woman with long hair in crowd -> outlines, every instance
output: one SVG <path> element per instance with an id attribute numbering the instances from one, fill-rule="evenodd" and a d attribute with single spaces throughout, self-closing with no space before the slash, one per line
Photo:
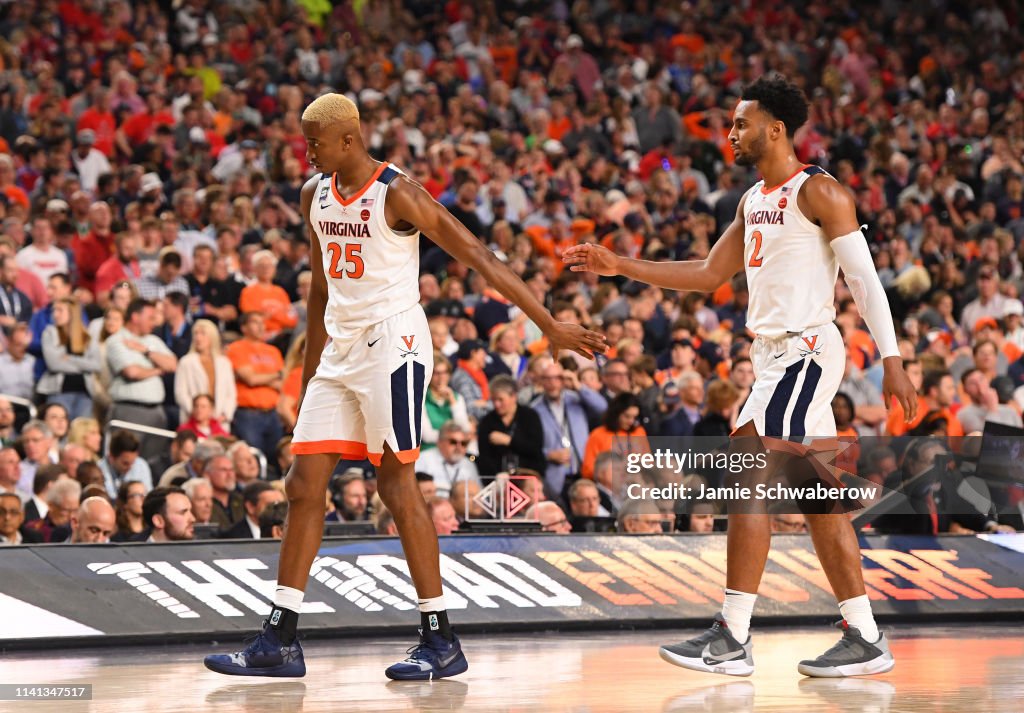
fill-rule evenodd
<path id="1" fill-rule="evenodd" d="M 53 322 L 43 332 L 41 340 L 46 370 L 37 386 L 38 393 L 47 396 L 48 401 L 64 405 L 71 419 L 91 414 L 93 406 L 92 399 L 93 377 L 101 368 L 99 345 L 91 338 L 82 322 L 81 309 L 75 299 L 59 299 L 54 303 L 52 312 Z"/>
<path id="2" fill-rule="evenodd" d="M 424 412 L 422 420 L 422 441 L 421 450 L 427 450 L 436 446 L 441 426 L 447 421 L 452 420 L 465 430 L 470 427 L 465 399 L 450 386 L 452 369 L 451 362 L 439 351 L 434 352 L 434 365 L 424 402 Z"/>
<path id="3" fill-rule="evenodd" d="M 601 426 L 593 430 L 588 438 L 581 467 L 581 476 L 588 478 L 593 478 L 595 460 L 600 453 L 611 451 L 622 454 L 649 452 L 646 430 L 638 422 L 640 415 L 640 405 L 635 394 L 627 392 L 618 395 L 610 401 Z"/>
<path id="4" fill-rule="evenodd" d="M 88 461 L 98 461 L 101 455 L 103 437 L 99 421 L 91 417 L 78 417 L 71 421 L 68 432 L 67 443 L 83 447 L 88 452 Z"/>
<path id="5" fill-rule="evenodd" d="M 119 486 L 115 503 L 117 533 L 111 539 L 115 541 L 126 541 L 143 532 L 145 528 L 145 524 L 143 520 L 143 502 L 145 495 L 145 485 L 137 481 L 125 481 Z"/>
<path id="6" fill-rule="evenodd" d="M 199 395 L 213 395 L 213 418 L 223 423 L 230 424 L 237 406 L 236 385 L 233 368 L 229 359 L 222 354 L 220 332 L 211 320 L 201 319 L 195 322 L 192 329 L 192 344 L 190 350 L 179 362 L 175 380 L 175 399 L 180 411 L 180 417 L 183 422 L 190 419 L 194 400 Z"/>

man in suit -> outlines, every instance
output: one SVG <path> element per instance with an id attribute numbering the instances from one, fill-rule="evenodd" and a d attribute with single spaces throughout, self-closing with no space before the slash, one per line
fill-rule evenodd
<path id="1" fill-rule="evenodd" d="M 545 481 L 555 494 L 561 493 L 566 480 L 570 476 L 579 472 L 589 432 L 589 417 L 602 414 L 607 408 L 607 402 L 602 395 L 580 384 L 574 372 L 565 371 L 558 361 L 551 361 L 542 370 L 540 380 L 543 393 L 532 401 L 531 405 L 540 417 L 544 435 L 544 453 L 548 463 L 545 472 Z"/>
<path id="2" fill-rule="evenodd" d="M 47 516 L 49 508 L 48 501 L 48 495 L 51 488 L 66 472 L 61 466 L 43 466 L 38 469 L 33 479 L 33 494 L 30 499 L 25 502 L 25 521 L 27 522 L 38 519 L 43 519 Z"/>
<path id="3" fill-rule="evenodd" d="M 23 534 L 20 530 L 25 518 L 25 512 L 20 498 L 11 492 L 0 492 L 0 546 L 38 543 L 43 541 L 42 535 L 31 530 Z"/>
<path id="4" fill-rule="evenodd" d="M 1014 532 L 1013 528 L 999 523 L 987 513 L 983 513 L 960 494 L 957 486 L 963 481 L 959 473 L 936 473 L 910 484 L 905 493 L 913 513 L 895 513 L 879 517 L 873 524 L 878 532 L 893 534 L 937 534 L 941 533 L 970 534 L 976 532 Z M 886 481 L 886 488 L 898 488 L 911 479 L 933 470 L 937 457 L 950 455 L 946 446 L 937 439 L 921 438 L 910 443 L 905 451 L 902 468 L 892 473 Z"/>
<path id="5" fill-rule="evenodd" d="M 229 528 L 221 531 L 219 537 L 223 539 L 261 539 L 260 517 L 264 510 L 271 505 L 285 501 L 285 495 L 266 481 L 257 480 L 246 485 L 242 492 L 245 516 Z"/>

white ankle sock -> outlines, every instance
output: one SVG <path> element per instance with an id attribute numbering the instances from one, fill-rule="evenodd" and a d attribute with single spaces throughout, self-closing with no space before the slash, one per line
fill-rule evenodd
<path id="1" fill-rule="evenodd" d="M 274 606 L 297 613 L 301 613 L 301 608 L 304 597 L 304 592 L 300 590 L 279 585 L 276 588 L 273 601 Z"/>
<path id="2" fill-rule="evenodd" d="M 866 594 L 839 602 L 839 611 L 849 626 L 857 628 L 864 639 L 871 643 L 877 642 L 880 635 L 871 610 L 870 602 Z"/>
<path id="3" fill-rule="evenodd" d="M 424 613 L 445 611 L 446 609 L 443 594 L 437 597 L 424 599 L 418 599 L 418 607 L 419 611 Z"/>
<path id="4" fill-rule="evenodd" d="M 757 598 L 756 594 L 746 593 L 726 588 L 724 602 L 722 608 L 722 615 L 733 637 L 740 643 L 746 643 L 748 637 L 751 617 Z"/>

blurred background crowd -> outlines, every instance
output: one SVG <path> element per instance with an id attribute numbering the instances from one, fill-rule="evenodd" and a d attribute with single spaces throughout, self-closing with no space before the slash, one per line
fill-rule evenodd
<path id="1" fill-rule="evenodd" d="M 656 504 L 625 501 L 620 458 L 659 436 L 720 437 L 729 433 L 753 380 L 743 274 L 711 294 L 665 292 L 647 285 L 563 271 L 560 254 L 568 245 L 596 240 L 624 255 L 655 260 L 703 259 L 757 175 L 734 164 L 726 137 L 741 86 L 770 70 L 799 81 L 811 102 L 811 118 L 794 140 L 800 160 L 822 166 L 853 192 L 894 316 L 905 363 L 919 391 L 919 418 L 909 425 L 883 402 L 878 354 L 841 279 L 836 287 L 837 320 L 848 347 L 847 372 L 834 408 L 841 436 L 956 436 L 979 432 L 987 421 L 1019 428 L 1024 397 L 1024 40 L 1015 3 L 942 0 L 914 7 L 892 2 L 705 2 L 673 4 L 615 0 L 535 2 L 252 0 L 27 0 L 0 4 L 0 328 L 0 537 L 4 542 L 82 540 L 90 528 L 108 536 L 177 539 L 194 536 L 194 521 L 233 536 L 279 535 L 286 507 L 279 480 L 292 462 L 288 435 L 296 419 L 310 274 L 308 241 L 298 209 L 299 190 L 310 174 L 299 118 L 308 101 L 329 90 L 356 100 L 370 153 L 402 167 L 513 269 L 558 318 L 603 331 L 612 349 L 598 362 L 548 353 L 543 335 L 519 310 L 422 236 L 420 290 L 437 356 L 424 415 L 424 443 L 417 469 L 439 533 L 458 529 L 476 492 L 501 473 L 536 475 L 529 514 L 553 532 L 607 517 L 625 532 L 712 528 L 715 507 L 673 518 Z M 329 494 L 328 519 L 373 521 L 379 532 L 391 532 L 367 463 L 340 463 Z M 845 469 L 888 486 L 922 466 L 924 448 L 886 445 L 846 453 Z M 913 530 L 965 532 L 1009 526 L 998 517 L 936 518 L 930 495 Z M 803 529 L 798 516 L 780 514 L 778 526 Z"/>

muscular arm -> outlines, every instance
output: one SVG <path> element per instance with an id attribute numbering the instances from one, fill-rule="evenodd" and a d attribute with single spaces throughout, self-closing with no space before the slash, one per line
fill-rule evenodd
<path id="1" fill-rule="evenodd" d="M 743 268 L 744 228 L 742 208 L 746 200 L 746 194 L 738 206 L 736 216 L 713 247 L 705 260 L 655 262 L 629 258 L 617 255 L 599 245 L 583 244 L 571 247 L 563 255 L 563 261 L 571 266 L 571 271 L 589 271 L 608 276 L 620 275 L 662 288 L 685 291 L 712 292 Z"/>
<path id="2" fill-rule="evenodd" d="M 309 233 L 311 246 L 309 262 L 312 276 L 307 308 L 306 343 L 299 400 L 300 408 L 308 383 L 315 373 L 326 345 L 327 335 L 324 319 L 326 309 L 328 289 L 323 263 L 321 247 L 310 220 L 311 203 L 319 180 L 317 175 L 306 182 L 301 191 L 300 198 L 300 208 L 304 222 Z"/>
<path id="3" fill-rule="evenodd" d="M 887 299 L 857 220 L 855 203 L 849 192 L 835 180 L 827 176 L 819 175 L 806 180 L 799 197 L 800 208 L 808 218 L 821 226 L 836 255 L 859 310 L 881 352 L 884 367 L 883 390 L 885 405 L 890 407 L 893 396 L 899 401 L 909 422 L 915 417 L 917 408 L 916 393 L 903 368 L 897 344 L 893 322 Z"/>
<path id="4" fill-rule="evenodd" d="M 577 329 L 569 329 L 554 320 L 521 279 L 494 256 L 492 252 L 449 212 L 433 199 L 421 185 L 403 175 L 394 180 L 388 191 L 386 208 L 389 224 L 396 224 L 400 221 L 414 226 L 428 236 L 455 259 L 481 274 L 490 285 L 521 308 L 526 315 L 547 335 L 554 345 L 571 348 L 588 357 L 579 347 L 591 350 L 603 351 L 606 345 L 598 334 Z"/>

